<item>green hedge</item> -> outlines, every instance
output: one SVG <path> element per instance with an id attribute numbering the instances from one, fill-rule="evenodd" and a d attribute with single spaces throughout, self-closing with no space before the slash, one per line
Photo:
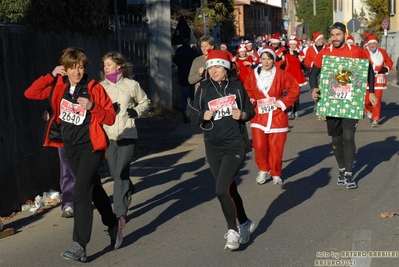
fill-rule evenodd
<path id="1" fill-rule="evenodd" d="M 0 0 L 0 23 L 7 24 L 16 24 L 29 26 L 44 32 L 71 32 L 80 33 L 93 36 L 106 35 L 109 31 L 109 13 L 108 0 L 20 0 Z"/>

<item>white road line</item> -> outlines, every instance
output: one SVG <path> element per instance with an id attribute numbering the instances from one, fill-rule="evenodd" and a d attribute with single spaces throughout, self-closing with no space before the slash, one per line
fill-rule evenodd
<path id="1" fill-rule="evenodd" d="M 371 231 L 365 230 L 358 230 L 360 231 L 356 231 L 353 237 L 352 251 L 361 252 L 367 252 L 368 253 L 371 249 Z M 371 258 L 367 256 L 365 257 L 355 257 L 351 259 L 355 261 L 356 261 L 356 267 L 370 267 L 371 263 Z"/>

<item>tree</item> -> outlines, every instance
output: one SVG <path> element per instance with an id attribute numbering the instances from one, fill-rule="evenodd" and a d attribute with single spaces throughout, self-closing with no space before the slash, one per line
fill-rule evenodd
<path id="1" fill-rule="evenodd" d="M 325 37 L 329 36 L 329 27 L 333 22 L 333 8 L 331 0 L 320 0 L 316 1 L 316 16 L 314 16 L 313 11 L 313 0 L 295 0 L 296 16 L 299 22 L 306 23 L 308 26 L 308 36 L 310 36 L 317 31 L 322 32 Z"/>
<path id="2" fill-rule="evenodd" d="M 368 27 L 372 28 L 375 33 L 379 36 L 381 36 L 383 30 L 381 24 L 383 20 L 389 18 L 387 0 L 362 0 L 363 4 L 367 6 L 370 13 L 368 14 L 372 17 L 371 18 L 368 23 Z"/>
<path id="3" fill-rule="evenodd" d="M 233 0 L 203 0 L 203 4 L 198 8 L 196 16 L 194 20 L 195 28 L 194 34 L 198 37 L 205 34 L 204 32 L 204 28 L 211 30 L 218 26 L 220 23 L 222 26 L 222 40 L 228 40 L 228 36 L 232 36 L 234 33 L 234 28 L 233 24 L 234 18 L 234 4 Z M 205 20 L 203 15 L 205 14 Z"/>
<path id="4" fill-rule="evenodd" d="M 80 33 L 92 36 L 107 35 L 109 32 L 109 15 L 108 0 L 88 0 L 84 1 L 80 0 L 0 0 L 0 23 L 26 25 L 34 29 L 46 32 L 69 32 Z"/>

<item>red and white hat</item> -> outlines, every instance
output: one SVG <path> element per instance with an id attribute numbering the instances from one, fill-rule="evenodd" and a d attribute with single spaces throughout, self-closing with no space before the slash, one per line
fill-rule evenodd
<path id="1" fill-rule="evenodd" d="M 220 47 L 223 48 L 221 47 L 227 48 L 227 44 L 225 43 L 221 43 Z"/>
<path id="2" fill-rule="evenodd" d="M 314 32 L 312 36 L 315 43 L 318 39 L 319 39 L 323 37 L 324 37 L 322 33 L 320 32 L 315 32 L 315 34 Z"/>
<path id="3" fill-rule="evenodd" d="M 270 41 L 272 43 L 280 43 L 281 39 L 280 41 L 280 35 L 279 33 L 275 33 L 271 36 Z"/>
<path id="4" fill-rule="evenodd" d="M 245 46 L 245 44 L 241 43 L 239 46 L 238 50 L 236 51 L 241 52 L 246 52 L 247 50 Z"/>
<path id="5" fill-rule="evenodd" d="M 346 43 L 349 44 L 354 44 L 354 37 L 352 36 L 348 36 L 346 40 Z"/>
<path id="6" fill-rule="evenodd" d="M 222 50 L 210 50 L 212 49 L 208 50 L 208 56 L 206 62 L 206 67 L 207 69 L 212 66 L 222 66 L 226 68 L 230 69 L 231 65 L 231 58 L 230 60 L 229 55 L 226 51 Z"/>
<path id="7" fill-rule="evenodd" d="M 363 44 L 363 49 L 365 49 L 366 48 L 368 44 L 368 40 L 365 40 Z"/>
<path id="8" fill-rule="evenodd" d="M 297 37 L 293 36 L 291 36 L 289 42 L 290 46 L 292 44 L 296 44 L 298 47 L 300 45 L 300 41 Z"/>
<path id="9" fill-rule="evenodd" d="M 367 38 L 367 42 L 368 44 L 373 43 L 379 43 L 377 36 L 374 34 L 372 35 L 371 35 Z"/>
<path id="10" fill-rule="evenodd" d="M 253 45 L 251 41 L 247 40 L 245 40 L 244 44 L 245 42 L 245 46 Z"/>
<path id="11" fill-rule="evenodd" d="M 262 47 L 259 54 L 260 56 L 265 52 L 269 52 L 271 55 L 272 53 L 272 55 L 274 59 L 275 62 L 276 58 L 276 55 L 273 47 L 267 46 L 263 47 Z"/>

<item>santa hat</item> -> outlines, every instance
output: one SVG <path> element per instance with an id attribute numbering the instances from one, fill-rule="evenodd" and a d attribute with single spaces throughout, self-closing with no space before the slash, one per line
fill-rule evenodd
<path id="1" fill-rule="evenodd" d="M 377 36 L 373 34 L 374 35 L 370 35 L 367 39 L 367 42 L 368 44 L 373 43 L 379 43 Z"/>
<path id="2" fill-rule="evenodd" d="M 280 43 L 281 39 L 280 41 L 280 35 L 279 33 L 275 33 L 271 36 L 270 41 L 272 43 Z"/>
<path id="3" fill-rule="evenodd" d="M 266 41 L 262 41 L 261 45 L 262 47 L 266 46 Z"/>
<path id="4" fill-rule="evenodd" d="M 273 47 L 267 46 L 263 47 L 262 47 L 259 54 L 260 56 L 265 52 L 269 52 L 271 55 L 272 53 L 272 55 L 274 59 L 275 62 L 276 58 L 276 55 Z"/>
<path id="5" fill-rule="evenodd" d="M 353 36 L 348 36 L 346 40 L 346 43 L 349 44 L 354 44 L 354 40 Z"/>
<path id="6" fill-rule="evenodd" d="M 367 47 L 369 41 L 367 40 L 365 40 L 363 44 L 363 49 Z"/>
<path id="7" fill-rule="evenodd" d="M 220 47 L 222 48 L 223 47 L 227 48 L 227 44 L 225 43 L 221 43 Z"/>
<path id="8" fill-rule="evenodd" d="M 226 51 L 222 50 L 210 50 L 212 49 L 208 50 L 208 56 L 206 62 L 206 67 L 207 69 L 212 66 L 222 66 L 226 68 L 230 69 L 231 63 L 231 59 Z"/>
<path id="9" fill-rule="evenodd" d="M 315 34 L 314 32 L 312 36 L 314 41 L 315 42 L 319 39 L 324 37 L 322 33 L 320 32 L 315 32 Z"/>
<path id="10" fill-rule="evenodd" d="M 291 36 L 289 42 L 290 46 L 292 44 L 296 44 L 298 47 L 300 44 L 300 42 L 298 38 L 294 36 Z"/>
<path id="11" fill-rule="evenodd" d="M 240 44 L 238 50 L 236 51 L 241 52 L 246 52 L 247 51 L 245 45 L 246 44 L 241 43 L 243 44 Z"/>
<path id="12" fill-rule="evenodd" d="M 252 44 L 252 42 L 248 40 L 245 41 L 245 46 L 253 45 Z"/>

